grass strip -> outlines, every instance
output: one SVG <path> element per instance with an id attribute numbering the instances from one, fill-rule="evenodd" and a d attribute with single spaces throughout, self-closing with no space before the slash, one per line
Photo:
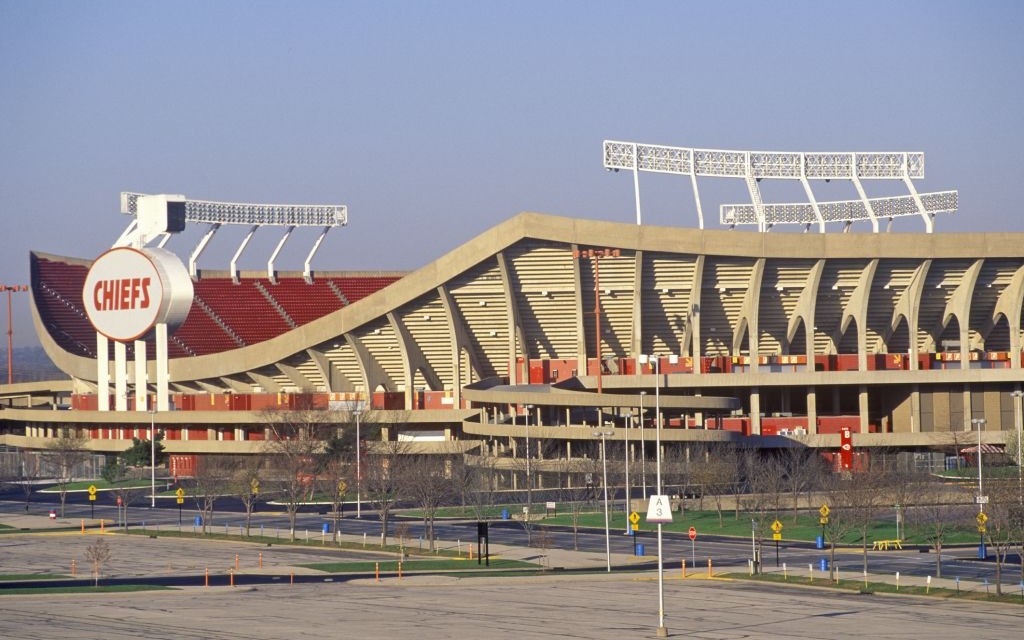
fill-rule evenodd
<path id="1" fill-rule="evenodd" d="M 373 572 L 379 564 L 380 571 L 387 572 L 398 572 L 398 560 L 389 560 L 380 562 L 368 561 L 336 562 L 314 563 L 297 565 L 303 567 L 329 573 L 358 572 Z M 402 571 L 474 571 L 487 568 L 485 564 L 478 564 L 476 559 L 472 560 L 464 559 L 432 559 L 428 560 L 409 560 L 402 563 Z M 502 559 L 491 559 L 489 569 L 540 569 L 539 565 L 523 561 Z"/>
<path id="2" fill-rule="evenodd" d="M 126 592 L 178 590 L 176 588 L 156 585 L 120 585 L 102 586 L 96 587 L 88 586 L 66 587 L 36 587 L 5 589 L 0 587 L 0 596 L 9 595 L 29 594 L 33 595 L 42 594 L 81 593 L 96 594 Z"/>
<path id="3" fill-rule="evenodd" d="M 812 580 L 805 576 L 792 575 L 787 578 L 783 575 L 776 573 L 753 575 L 742 573 L 731 573 L 720 576 L 725 578 L 757 582 L 767 582 L 784 585 L 807 585 L 853 592 L 869 595 L 879 593 L 886 593 L 944 598 L 972 601 L 997 602 L 1013 604 L 1024 606 L 1024 598 L 1020 593 L 996 595 L 993 590 L 988 593 L 974 589 L 968 590 L 959 590 L 942 587 L 930 587 L 911 585 L 903 585 L 898 588 L 893 583 L 843 579 L 836 581 L 824 577 Z"/>

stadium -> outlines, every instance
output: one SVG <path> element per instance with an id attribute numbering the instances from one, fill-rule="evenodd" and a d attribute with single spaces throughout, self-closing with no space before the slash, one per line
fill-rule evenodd
<path id="1" fill-rule="evenodd" d="M 60 428 L 86 430 L 93 452 L 114 453 L 159 428 L 177 473 L 186 473 L 196 456 L 257 453 L 267 438 L 266 410 L 304 405 L 335 411 L 338 423 L 374 419 L 383 440 L 410 442 L 418 452 L 504 458 L 572 458 L 594 441 L 596 427 L 636 460 L 658 437 L 667 449 L 724 441 L 755 449 L 802 447 L 818 450 L 837 467 L 855 468 L 876 453 L 901 454 L 930 469 L 966 452 L 999 452 L 1021 418 L 1024 233 L 935 233 L 935 215 L 956 210 L 957 192 L 917 193 L 912 181 L 925 175 L 922 153 L 798 153 L 707 150 L 605 141 L 604 168 L 632 173 L 636 196 L 635 225 L 522 212 L 411 273 L 316 271 L 310 265 L 324 234 L 347 221 L 345 207 L 251 205 L 194 201 L 181 197 L 122 193 L 122 210 L 133 222 L 113 246 L 166 254 L 162 243 L 186 225 L 208 225 L 209 232 L 189 256 L 176 259 L 191 300 L 174 321 L 149 321 L 141 331 L 110 339 L 91 318 L 88 278 L 100 258 L 60 256 L 31 252 L 31 309 L 38 338 L 67 380 L 0 385 L 0 440 L 9 447 L 42 450 Z M 246 238 L 226 270 L 199 269 L 197 262 L 207 241 L 222 225 L 285 227 L 280 247 L 296 225 L 323 229 L 301 270 L 277 271 L 273 254 L 265 272 L 236 269 Z M 639 178 L 644 171 L 690 178 L 699 219 L 696 228 L 643 225 Z M 719 206 L 720 229 L 706 229 L 697 177 L 735 178 L 745 184 L 750 203 Z M 804 187 L 805 203 L 765 203 L 758 184 L 763 180 L 787 180 Z M 817 201 L 811 181 L 850 181 L 859 196 L 851 201 Z M 868 198 L 862 182 L 885 179 L 907 187 L 908 195 Z M 897 218 L 924 222 L 922 232 L 885 233 Z M 525 436 L 538 444 L 525 455 L 516 443 Z M 803 226 L 803 233 L 769 232 L 785 225 Z"/>

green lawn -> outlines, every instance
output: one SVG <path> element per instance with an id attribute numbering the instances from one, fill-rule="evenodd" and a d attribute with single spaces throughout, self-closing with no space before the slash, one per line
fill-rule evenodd
<path id="1" fill-rule="evenodd" d="M 110 483 L 102 479 L 94 479 L 96 480 L 83 481 L 68 483 L 67 488 L 68 492 L 86 492 L 90 486 L 95 486 L 98 491 L 108 491 L 123 488 L 133 488 L 150 487 L 151 481 L 147 479 L 136 479 L 126 480 L 116 483 Z M 58 493 L 57 487 L 50 487 L 39 492 L 42 493 Z"/>
<path id="2" fill-rule="evenodd" d="M 7 581 L 36 580 L 61 579 L 67 578 L 69 576 L 54 574 L 44 574 L 0 574 L 0 582 Z"/>
<path id="3" fill-rule="evenodd" d="M 1019 591 L 1012 593 L 1005 592 L 1002 596 L 995 595 L 994 588 L 987 592 L 978 590 L 976 586 L 970 590 L 960 590 L 934 587 L 930 588 L 918 586 L 901 586 L 898 590 L 895 584 L 856 580 L 841 579 L 837 582 L 830 580 L 826 576 L 813 580 L 805 576 L 790 575 L 787 579 L 783 574 L 767 573 L 753 576 L 745 573 L 720 575 L 728 579 L 792 584 L 797 585 L 810 585 L 869 594 L 878 593 L 896 593 L 910 595 L 950 598 L 975 601 L 1000 602 L 1024 605 L 1024 599 Z"/>

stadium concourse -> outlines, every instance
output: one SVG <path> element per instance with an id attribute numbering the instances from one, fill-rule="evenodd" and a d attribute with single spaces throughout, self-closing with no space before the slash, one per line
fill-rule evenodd
<path id="1" fill-rule="evenodd" d="M 999 450 L 1021 419 L 1022 313 L 1024 306 L 1024 233 L 932 233 L 934 213 L 951 211 L 956 193 L 916 194 L 909 180 L 923 176 L 923 154 L 765 154 L 606 143 L 606 168 L 690 175 L 744 178 L 754 204 L 721 206 L 723 224 L 758 224 L 758 231 L 720 230 L 698 229 L 642 225 L 638 190 L 636 225 L 521 213 L 411 273 L 350 273 L 304 270 L 253 272 L 195 268 L 206 239 L 189 259 L 190 304 L 179 325 L 153 331 L 109 343 L 98 331 L 84 287 L 95 260 L 31 253 L 31 298 L 35 328 L 44 347 L 67 380 L 0 386 L 0 441 L 9 446 L 39 450 L 62 428 L 86 430 L 95 452 L 118 452 L 156 425 L 171 456 L 257 453 L 268 435 L 265 409 L 307 406 L 328 410 L 339 425 L 361 420 L 383 425 L 381 439 L 414 442 L 416 452 L 521 458 L 523 437 L 537 442 L 537 458 L 573 457 L 592 445 L 596 426 L 633 459 L 643 454 L 638 442 L 654 443 L 659 416 L 667 449 L 725 441 L 758 448 L 805 447 L 820 450 L 837 468 L 864 465 L 874 449 L 911 455 L 918 466 L 940 467 L 976 441 L 963 433 L 977 426 L 982 449 Z M 140 216 L 119 243 L 156 255 L 144 245 L 186 223 L 226 224 L 283 219 L 265 206 L 190 202 L 179 196 L 122 195 L 124 210 Z M 862 193 L 862 201 L 777 206 L 763 203 L 756 184 L 763 178 L 800 178 L 811 197 L 808 179 L 851 179 Z M 826 223 L 866 220 L 879 232 L 879 218 L 919 214 L 927 222 L 924 233 L 824 233 Z M 864 197 L 859 179 L 902 178 L 912 195 L 874 200 Z M 161 198 L 166 225 L 152 230 L 142 215 L 147 198 Z M 296 218 L 279 224 L 342 225 L 344 207 L 334 207 L 322 218 Z M 774 225 L 792 221 L 811 227 L 816 219 L 822 233 L 764 233 Z"/>

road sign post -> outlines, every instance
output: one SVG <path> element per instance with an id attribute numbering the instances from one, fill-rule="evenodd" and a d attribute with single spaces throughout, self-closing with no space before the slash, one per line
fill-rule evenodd
<path id="1" fill-rule="evenodd" d="M 184 497 L 185 493 L 183 489 L 179 487 L 175 492 L 176 496 L 176 501 L 178 506 L 179 514 L 179 529 L 182 523 L 182 505 L 184 501 Z"/>
<path id="2" fill-rule="evenodd" d="M 781 539 L 781 533 L 784 525 L 777 519 L 770 525 L 773 532 L 773 540 L 775 541 L 776 557 L 776 566 L 779 567 L 779 542 Z"/>
<path id="3" fill-rule="evenodd" d="M 695 540 L 697 536 L 697 532 L 695 527 L 691 526 L 688 531 L 688 536 L 691 542 L 691 562 L 692 566 L 696 567 L 695 558 Z"/>
<path id="4" fill-rule="evenodd" d="M 89 498 L 91 511 L 91 519 L 95 519 L 94 509 L 95 505 L 96 495 L 97 489 L 94 484 L 88 487 Z"/>

